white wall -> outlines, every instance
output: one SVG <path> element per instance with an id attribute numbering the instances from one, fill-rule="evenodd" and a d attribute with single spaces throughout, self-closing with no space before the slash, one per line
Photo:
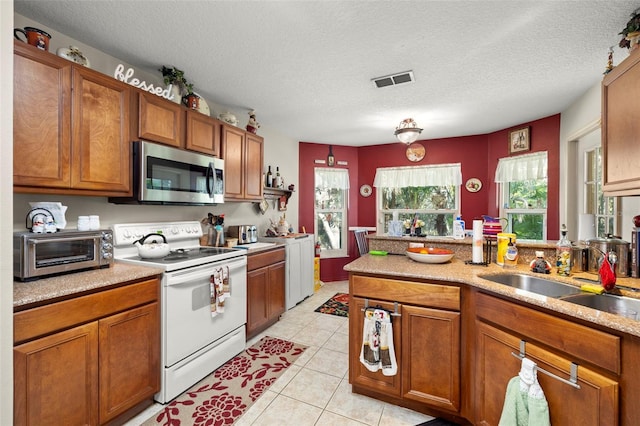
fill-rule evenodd
<path id="1" fill-rule="evenodd" d="M 115 223 L 178 220 L 199 220 L 207 216 L 208 211 L 217 214 L 225 214 L 225 224 L 257 224 L 262 236 L 272 220 L 276 221 L 283 212 L 278 212 L 274 201 L 269 201 L 270 209 L 263 216 L 254 203 L 226 203 L 222 205 L 208 207 L 144 206 L 118 205 L 109 204 L 106 197 L 57 196 L 29 194 L 14 194 L 14 215 L 13 226 L 15 230 L 25 230 L 25 217 L 29 210 L 29 201 L 60 201 L 69 207 L 66 217 L 68 223 L 67 228 L 76 228 L 77 215 L 100 214 L 101 224 L 106 227 Z M 162 84 L 162 73 L 153 74 L 147 73 L 69 37 L 63 34 L 64 29 L 53 29 L 18 14 L 14 14 L 15 27 L 33 26 L 48 31 L 52 35 L 49 52 L 54 52 L 60 47 L 77 46 L 90 60 L 91 68 L 112 76 L 117 65 L 122 63 L 126 68 L 133 67 L 137 78 L 155 84 Z M 264 159 L 265 165 L 279 166 L 287 186 L 292 183 L 298 188 L 298 142 L 269 127 L 268 123 L 262 122 L 258 134 L 264 138 Z M 214 99 L 206 99 L 213 116 L 226 111 L 234 113 L 242 126 L 248 119 L 248 111 L 236 110 L 215 103 Z M 290 200 L 286 214 L 286 220 L 298 231 L 298 196 L 294 193 Z M 259 110 L 256 117 L 260 123 Z M 239 98 L 237 104 L 244 104 Z"/>
<path id="2" fill-rule="evenodd" d="M 601 87 L 599 82 L 590 89 L 568 108 L 561 113 L 560 140 L 560 223 L 566 223 L 569 231 L 568 235 L 571 240 L 577 239 L 577 213 L 578 200 L 575 194 L 582 184 L 576 173 L 576 165 L 574 161 L 577 143 L 576 137 L 588 134 L 593 125 L 601 120 Z M 620 219 L 622 226 L 621 237 L 627 241 L 631 241 L 632 220 L 633 216 L 640 214 L 640 197 L 622 197 L 622 210 Z"/>
<path id="3" fill-rule="evenodd" d="M 0 424 L 9 425 L 13 423 L 13 288 L 10 284 L 13 278 L 12 247 L 12 225 L 13 221 L 12 196 L 12 190 L 13 106 L 12 100 L 13 88 L 13 39 L 8 36 L 13 26 L 13 1 L 0 1 L 0 33 L 4 35 L 0 40 L 0 103 L 0 136 L 2 157 L 0 155 L 0 197 L 2 204 L 0 211 Z"/>

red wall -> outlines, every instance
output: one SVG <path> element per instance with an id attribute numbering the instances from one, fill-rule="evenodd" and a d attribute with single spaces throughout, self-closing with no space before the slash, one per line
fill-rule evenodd
<path id="1" fill-rule="evenodd" d="M 559 199 L 559 142 L 560 116 L 559 114 L 488 134 L 418 141 L 425 147 L 426 153 L 424 159 L 418 162 L 410 162 L 406 157 L 406 145 L 397 142 L 386 144 L 361 147 L 333 146 L 333 151 L 336 161 L 347 161 L 347 165 L 338 167 L 349 168 L 350 188 L 348 219 L 348 226 L 376 226 L 375 192 L 369 197 L 360 196 L 359 187 L 364 184 L 372 185 L 377 167 L 414 166 L 453 163 L 461 163 L 463 183 L 473 177 L 480 179 L 483 185 L 480 191 L 471 193 L 463 189 L 461 193 L 462 218 L 467 221 L 467 229 L 471 228 L 470 221 L 484 214 L 497 215 L 498 209 L 494 176 L 498 158 L 508 157 L 508 137 L 511 130 L 530 125 L 530 138 L 531 152 L 548 151 L 548 240 L 554 240 L 559 238 Z M 314 167 L 327 167 L 313 162 L 316 158 L 326 160 L 329 145 L 301 142 L 299 146 L 299 226 L 305 226 L 308 232 L 314 232 Z M 349 231 L 347 258 L 321 259 L 321 280 L 328 282 L 347 279 L 348 275 L 342 267 L 358 257 L 353 233 Z"/>

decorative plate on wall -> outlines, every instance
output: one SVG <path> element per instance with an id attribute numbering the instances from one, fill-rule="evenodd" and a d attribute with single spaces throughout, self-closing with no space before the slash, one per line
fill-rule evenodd
<path id="1" fill-rule="evenodd" d="M 365 184 L 360 187 L 360 194 L 364 197 L 369 197 L 372 193 L 372 189 L 370 185 Z"/>
<path id="2" fill-rule="evenodd" d="M 406 157 L 409 161 L 416 162 L 420 161 L 424 158 L 425 154 L 425 150 L 424 146 L 419 143 L 412 143 L 407 147 L 406 152 Z"/>
<path id="3" fill-rule="evenodd" d="M 465 186 L 465 187 L 468 191 L 473 193 L 477 192 L 481 189 L 482 185 L 482 183 L 479 179 L 475 178 L 471 178 L 466 181 Z"/>

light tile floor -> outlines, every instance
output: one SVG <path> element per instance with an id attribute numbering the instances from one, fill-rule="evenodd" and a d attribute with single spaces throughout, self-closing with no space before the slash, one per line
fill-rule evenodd
<path id="1" fill-rule="evenodd" d="M 432 419 L 433 417 L 367 397 L 351 393 L 351 387 L 348 381 L 348 319 L 313 311 L 337 292 L 348 292 L 348 281 L 338 281 L 324 284 L 317 292 L 292 309 L 284 313 L 280 320 L 264 332 L 247 342 L 247 348 L 264 336 L 278 337 L 306 345 L 308 349 L 247 411 L 234 425 L 241 426 L 293 426 L 316 425 L 349 426 L 363 425 L 382 426 L 413 426 Z M 162 408 L 161 404 L 156 404 L 125 424 L 128 426 L 137 426 Z"/>

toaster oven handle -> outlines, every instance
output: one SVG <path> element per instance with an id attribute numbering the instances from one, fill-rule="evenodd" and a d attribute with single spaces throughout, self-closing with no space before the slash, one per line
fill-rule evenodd
<path id="1" fill-rule="evenodd" d="M 52 238 L 50 239 L 44 238 L 42 239 L 28 239 L 28 243 L 34 245 L 47 243 L 54 242 L 59 242 L 62 240 L 59 238 Z M 87 240 L 87 237 L 71 237 L 67 238 L 64 238 L 64 241 L 80 241 Z M 94 240 L 98 240 L 102 237 L 98 236 L 94 236 L 90 238 Z"/>

